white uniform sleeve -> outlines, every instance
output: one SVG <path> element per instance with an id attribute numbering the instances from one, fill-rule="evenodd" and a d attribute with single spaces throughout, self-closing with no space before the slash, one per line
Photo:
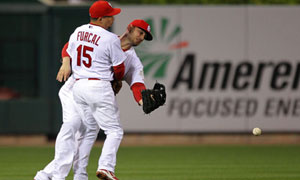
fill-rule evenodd
<path id="1" fill-rule="evenodd" d="M 125 68 L 128 69 L 125 74 L 124 77 L 124 79 L 126 82 L 130 87 L 135 83 L 143 83 L 144 85 L 144 77 L 143 66 L 140 60 L 135 53 L 131 54 L 132 53 L 128 54 L 126 52 L 127 56 L 126 62 L 125 64 Z"/>
<path id="2" fill-rule="evenodd" d="M 113 41 L 109 47 L 110 56 L 112 61 L 112 65 L 115 66 L 119 65 L 124 62 L 125 58 L 126 60 L 126 56 L 125 54 L 121 48 L 120 39 L 116 37 L 117 38 L 113 40 Z"/>
<path id="3" fill-rule="evenodd" d="M 72 58 L 74 59 L 74 42 L 76 39 L 75 40 L 75 35 L 77 32 L 77 28 L 71 35 L 68 42 L 69 42 L 69 44 L 67 50 L 66 49 L 67 52 L 71 57 Z"/>

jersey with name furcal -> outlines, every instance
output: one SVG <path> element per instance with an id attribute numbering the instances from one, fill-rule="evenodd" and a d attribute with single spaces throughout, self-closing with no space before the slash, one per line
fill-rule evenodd
<path id="1" fill-rule="evenodd" d="M 77 28 L 74 32 L 70 37 L 69 41 L 69 45 L 67 51 L 72 59 L 72 71 L 75 79 L 96 78 L 109 81 L 113 80 L 113 71 L 112 66 L 117 66 L 124 62 L 126 57 L 125 53 L 121 50 L 120 40 L 117 35 L 110 32 L 99 26 L 91 24 L 86 24 Z"/>

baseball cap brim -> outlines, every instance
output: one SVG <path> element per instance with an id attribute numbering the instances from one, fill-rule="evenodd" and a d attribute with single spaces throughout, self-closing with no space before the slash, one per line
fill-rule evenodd
<path id="1" fill-rule="evenodd" d="M 114 8 L 112 9 L 114 10 L 109 13 L 104 16 L 113 16 L 118 14 L 122 11 L 121 10 L 120 8 Z"/>
<path id="2" fill-rule="evenodd" d="M 142 29 L 146 34 L 146 35 L 144 39 L 148 41 L 151 41 L 153 39 L 152 34 L 147 31 L 146 31 L 141 28 L 139 29 Z"/>

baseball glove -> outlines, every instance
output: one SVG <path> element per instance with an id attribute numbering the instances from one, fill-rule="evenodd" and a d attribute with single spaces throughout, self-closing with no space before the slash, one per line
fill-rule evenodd
<path id="1" fill-rule="evenodd" d="M 164 104 L 166 101 L 166 94 L 165 87 L 164 85 L 159 83 L 155 83 L 153 89 L 146 89 L 141 92 L 142 93 L 143 107 L 143 111 L 147 114 L 149 114 L 160 106 L 164 105 Z"/>

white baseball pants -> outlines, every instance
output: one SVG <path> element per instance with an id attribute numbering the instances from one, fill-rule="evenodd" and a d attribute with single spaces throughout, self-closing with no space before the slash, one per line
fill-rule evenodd
<path id="1" fill-rule="evenodd" d="M 123 137 L 123 129 L 121 128 L 120 121 L 119 112 L 116 101 L 115 96 L 109 81 L 100 80 L 96 80 L 80 79 L 74 85 L 73 90 L 73 94 L 75 102 L 79 105 L 79 112 L 84 122 L 88 129 L 93 129 L 96 122 L 106 135 L 106 139 L 103 146 L 101 155 L 99 159 L 98 165 L 98 169 L 105 169 L 114 172 L 115 167 L 116 163 L 116 155 L 120 144 Z M 93 114 L 91 115 L 95 118 L 88 118 L 89 114 Z"/>
<path id="2" fill-rule="evenodd" d="M 54 160 L 49 163 L 45 168 L 37 173 L 34 179 L 37 180 L 64 180 L 67 176 L 73 164 L 74 176 L 74 180 L 87 180 L 88 176 L 86 170 L 87 164 L 88 166 L 89 155 L 93 145 L 98 135 L 99 129 L 96 123 L 93 126 L 97 128 L 90 129 L 86 128 L 82 122 L 81 118 L 79 115 L 77 106 L 73 98 L 73 94 L 72 90 L 75 80 L 72 75 L 59 91 L 59 97 L 61 101 L 62 105 L 63 115 L 63 123 L 61 128 L 58 134 L 55 145 L 55 156 Z M 92 116 L 88 117 L 92 119 Z"/>

